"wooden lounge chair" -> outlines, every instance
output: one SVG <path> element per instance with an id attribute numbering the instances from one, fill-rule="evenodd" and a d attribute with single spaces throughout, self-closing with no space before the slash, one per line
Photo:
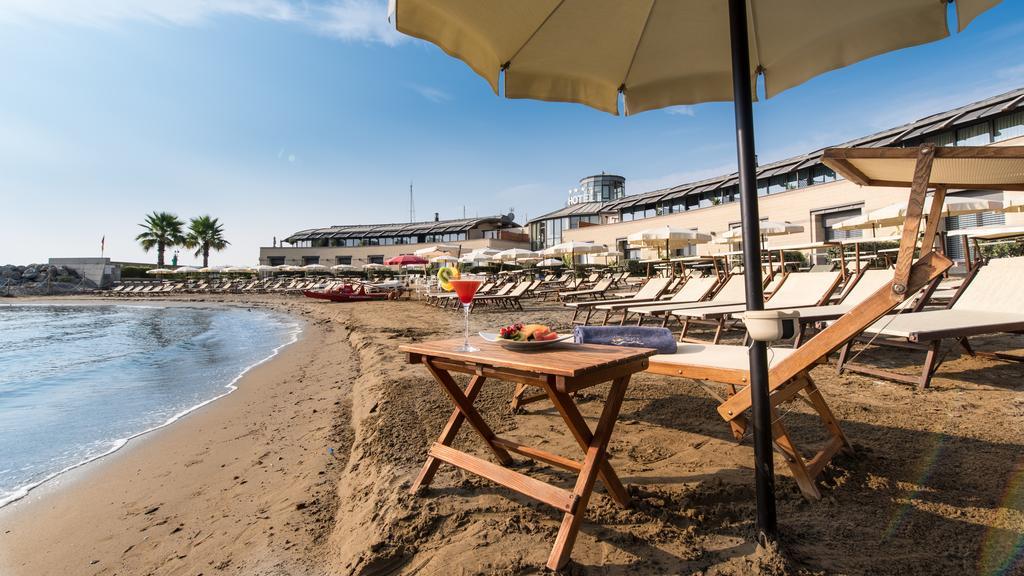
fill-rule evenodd
<path id="1" fill-rule="evenodd" d="M 816 306 L 827 302 L 842 280 L 842 275 L 839 271 L 825 273 L 794 273 L 787 276 L 775 293 L 764 305 L 765 309 L 789 308 L 803 306 Z M 670 313 L 682 322 L 680 341 L 698 342 L 703 341 L 688 336 L 689 329 L 695 324 L 705 324 L 716 328 L 711 343 L 718 344 L 733 314 L 741 312 L 745 309 L 745 303 L 732 305 L 691 307 L 674 310 Z"/>
<path id="2" fill-rule="evenodd" d="M 650 302 L 658 299 L 668 287 L 672 280 L 671 278 L 652 278 L 640 288 L 640 290 L 631 296 L 617 299 L 608 299 L 601 301 L 593 301 L 565 303 L 564 305 L 575 309 L 572 320 L 573 324 L 587 324 L 593 313 L 599 305 L 607 305 L 632 303 L 636 304 Z M 587 312 L 582 322 L 577 319 L 581 312 Z"/>
<path id="3" fill-rule="evenodd" d="M 521 299 L 531 285 L 531 281 L 526 280 L 521 282 L 505 294 L 495 295 L 487 295 L 474 298 L 472 305 L 473 308 L 480 304 L 487 305 L 498 305 L 515 309 L 522 310 Z"/>
<path id="4" fill-rule="evenodd" d="M 975 268 L 970 279 L 964 283 L 947 308 L 943 309 L 901 313 L 883 318 L 865 329 L 861 339 L 869 339 L 869 345 L 887 346 L 926 351 L 926 356 L 919 375 L 913 376 L 853 363 L 848 360 L 853 342 L 847 344 L 840 353 L 838 368 L 840 372 L 847 370 L 913 384 L 925 389 L 945 357 L 940 354 L 944 340 L 953 339 L 970 355 L 983 355 L 1003 360 L 1024 362 L 1024 356 L 1005 352 L 989 353 L 976 352 L 969 343 L 969 337 L 1000 333 L 1024 333 L 1024 257 L 992 259 L 989 264 Z"/>
<path id="5" fill-rule="evenodd" d="M 667 326 L 672 317 L 671 312 L 675 310 L 684 309 L 688 307 L 700 307 L 739 304 L 745 302 L 744 283 L 744 276 L 740 274 L 732 274 L 716 290 L 709 300 L 694 303 L 689 305 L 672 303 L 656 302 L 628 308 L 626 314 L 639 314 L 638 325 L 642 324 L 643 320 L 650 317 L 661 317 L 661 326 Z"/>
<path id="6" fill-rule="evenodd" d="M 643 311 L 649 307 L 670 306 L 678 307 L 687 304 L 700 302 L 710 297 L 720 282 L 715 276 L 706 276 L 704 277 L 692 277 L 685 282 L 679 290 L 669 298 L 665 300 L 659 300 L 654 303 L 640 304 L 631 303 L 622 305 L 614 305 L 611 311 L 622 310 L 623 315 L 619 325 L 624 325 L 632 314 L 637 317 L 637 326 L 641 325 L 644 315 Z"/>
<path id="7" fill-rule="evenodd" d="M 782 454 L 804 496 L 814 499 L 820 495 L 814 480 L 839 450 L 851 450 L 850 445 L 809 374 L 813 367 L 944 273 L 953 263 L 932 249 L 941 214 L 946 187 L 1024 189 L 1024 147 L 972 147 L 942 148 L 926 145 L 919 148 L 867 148 L 826 150 L 823 155 L 824 163 L 847 179 L 865 186 L 910 186 L 911 190 L 900 246 L 900 253 L 890 281 L 795 350 L 775 349 L 768 372 L 767 391 L 775 446 Z M 742 437 L 748 425 L 744 412 L 752 405 L 746 346 L 684 346 L 676 354 L 652 357 L 649 370 L 654 373 L 703 381 L 707 387 L 716 384 L 725 387 L 718 412 L 729 423 L 737 437 Z M 780 407 L 801 395 L 813 406 L 829 436 L 823 448 L 808 459 L 796 445 L 780 419 Z M 930 185 L 936 188 L 918 260 L 913 258 L 921 225 L 926 194 Z"/>
<path id="8" fill-rule="evenodd" d="M 613 278 L 610 277 L 599 280 L 591 289 L 559 292 L 558 297 L 560 301 L 565 302 L 592 300 L 603 299 L 613 283 Z"/>

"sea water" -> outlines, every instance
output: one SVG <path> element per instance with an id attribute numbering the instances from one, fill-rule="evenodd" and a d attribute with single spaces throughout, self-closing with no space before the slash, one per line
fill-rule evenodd
<path id="1" fill-rule="evenodd" d="M 232 391 L 242 374 L 296 339 L 300 327 L 294 319 L 279 313 L 236 307 L 151 306 L 127 305 L 0 305 L 0 507 L 25 495 L 30 489 L 67 471 L 117 450 L 131 439 L 177 420 L 189 412 Z"/>

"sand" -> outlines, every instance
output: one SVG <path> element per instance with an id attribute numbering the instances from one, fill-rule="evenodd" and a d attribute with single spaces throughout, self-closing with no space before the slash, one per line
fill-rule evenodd
<path id="1" fill-rule="evenodd" d="M 422 368 L 407 365 L 396 349 L 401 342 L 453 336 L 462 317 L 413 302 L 334 304 L 277 296 L 244 297 L 245 302 L 291 312 L 306 321 L 302 339 L 244 377 L 236 392 L 16 503 L 0 510 L 0 575 L 76 574 L 513 574 L 541 572 L 560 519 L 553 510 L 445 465 L 425 495 L 410 497 L 406 490 L 451 410 L 448 401 Z M 693 382 L 641 375 L 632 381 L 610 449 L 616 468 L 636 500 L 633 509 L 621 510 L 599 488 L 592 500 L 567 573 L 630 574 L 1024 574 L 1024 366 L 958 355 L 954 351 L 927 391 L 856 375 L 837 377 L 831 366 L 818 367 L 813 374 L 858 452 L 836 458 L 826 471 L 822 501 L 806 502 L 777 457 L 780 549 L 761 551 L 752 543 L 754 508 L 750 442 L 736 443 L 714 409 L 715 403 Z M 509 409 L 511 384 L 490 382 L 476 403 L 498 433 L 574 457 L 578 449 L 551 408 L 539 402 L 514 415 Z M 566 327 L 569 315 L 551 304 L 530 307 L 526 313 L 475 311 L 475 330 L 522 318 Z M 798 439 L 821 439 L 809 410 L 799 407 L 783 416 Z M 581 395 L 581 411 L 593 423 L 607 389 L 601 386 Z M 872 352 L 873 360 L 909 370 L 919 357 L 902 352 Z M 568 486 L 570 477 L 537 464 L 521 469 Z M 1021 337 L 978 339 L 979 348 L 1020 347 Z M 457 446 L 486 457 L 469 429 L 460 434 Z M 236 302 L 243 297 L 206 297 Z"/>

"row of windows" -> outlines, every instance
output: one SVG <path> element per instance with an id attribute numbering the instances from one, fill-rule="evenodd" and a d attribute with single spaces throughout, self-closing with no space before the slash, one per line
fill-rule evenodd
<path id="1" fill-rule="evenodd" d="M 414 236 L 382 237 L 331 239 L 326 238 L 311 240 L 303 240 L 293 243 L 292 247 L 350 247 L 373 246 L 384 246 L 426 243 L 453 242 L 463 241 L 467 239 L 467 232 L 457 232 L 459 233 L 430 234 Z M 488 233 L 484 232 L 486 238 Z"/>
<path id="2" fill-rule="evenodd" d="M 562 234 L 564 230 L 580 228 L 582 226 L 602 223 L 599 215 L 586 215 L 584 216 L 572 216 L 541 221 L 531 223 L 530 228 L 531 247 L 535 250 L 546 248 L 562 242 Z"/>
<path id="3" fill-rule="evenodd" d="M 904 144 L 917 146 L 922 143 L 930 143 L 942 146 L 982 146 L 1024 135 L 1024 109 L 1012 113 L 953 130 L 942 132 L 918 141 L 909 141 Z M 620 221 L 632 221 L 738 201 L 738 186 L 731 186 L 722 189 L 664 202 L 631 207 L 620 211 Z M 757 180 L 757 193 L 759 197 L 834 181 L 838 179 L 836 173 L 824 165 L 816 165 L 812 167 Z"/>

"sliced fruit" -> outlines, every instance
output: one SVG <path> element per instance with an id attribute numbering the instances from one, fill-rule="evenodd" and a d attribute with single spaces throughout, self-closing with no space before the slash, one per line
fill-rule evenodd
<path id="1" fill-rule="evenodd" d="M 453 288 L 450 282 L 451 280 L 460 278 L 460 273 L 458 268 L 450 266 L 442 266 L 437 273 L 438 282 L 442 290 L 450 292 Z"/>

